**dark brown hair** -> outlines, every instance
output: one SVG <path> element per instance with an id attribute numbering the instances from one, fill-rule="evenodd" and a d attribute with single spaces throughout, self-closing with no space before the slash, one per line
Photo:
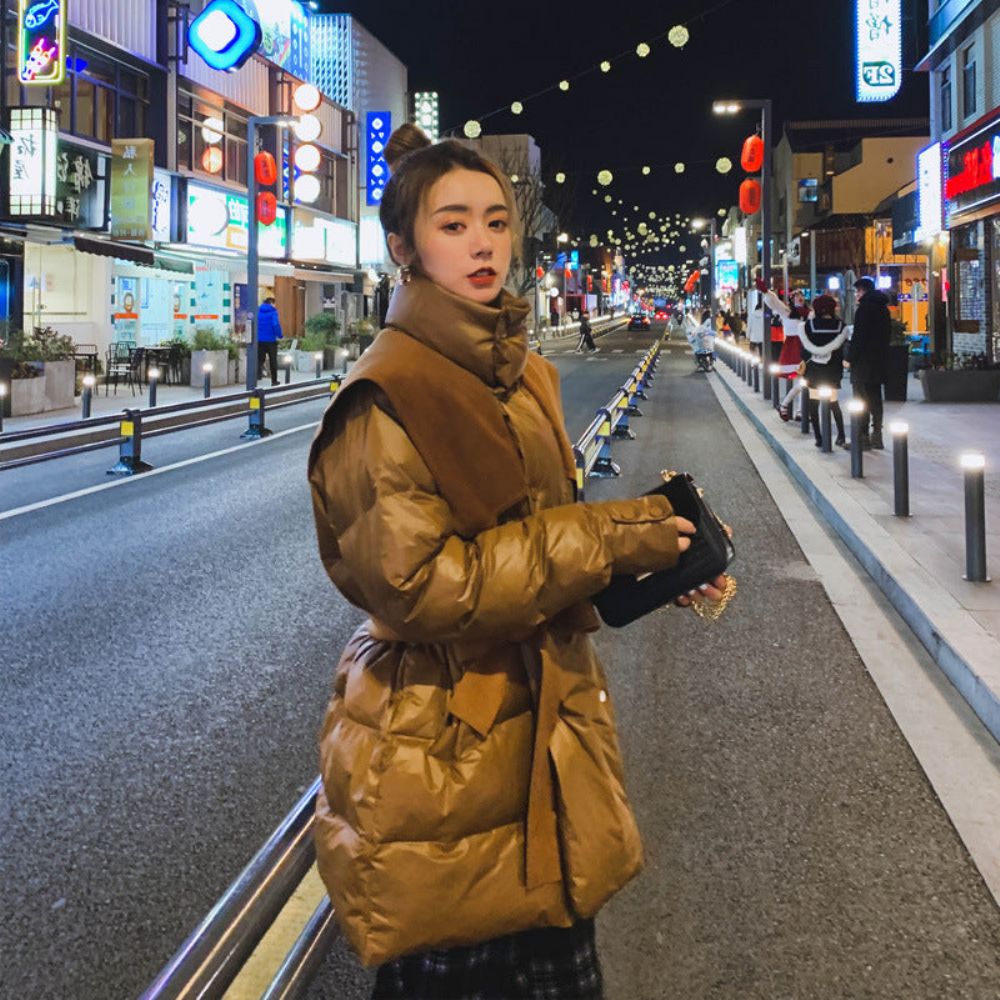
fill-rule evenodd
<path id="1" fill-rule="evenodd" d="M 489 175 L 499 184 L 509 213 L 509 226 L 512 236 L 513 258 L 519 255 L 521 228 L 513 189 L 508 178 L 494 163 L 477 152 L 451 139 L 433 144 L 417 127 L 408 123 L 393 132 L 386 146 L 386 157 L 394 171 L 384 190 L 379 211 L 379 217 L 385 235 L 397 234 L 409 250 L 415 251 L 415 222 L 424 199 L 434 184 L 451 170 L 464 169 Z M 389 160 L 390 152 L 396 159 Z"/>

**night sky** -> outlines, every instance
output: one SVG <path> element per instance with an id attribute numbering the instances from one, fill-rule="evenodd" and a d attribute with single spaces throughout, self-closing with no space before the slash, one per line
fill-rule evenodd
<path id="1" fill-rule="evenodd" d="M 411 91 L 436 90 L 440 94 L 442 131 L 522 99 L 526 110 L 518 117 L 506 110 L 483 121 L 484 132 L 529 132 L 540 144 L 547 183 L 558 170 L 567 172 L 572 190 L 570 230 L 583 238 L 616 226 L 625 210 L 635 223 L 650 212 L 705 216 L 736 203 L 741 142 L 754 129 L 752 111 L 728 121 L 711 114 L 712 99 L 731 97 L 771 97 L 775 103 L 777 142 L 783 120 L 925 116 L 928 112 L 928 75 L 911 69 L 926 47 L 927 0 L 904 0 L 903 84 L 899 94 L 890 103 L 861 105 L 854 102 L 853 54 L 854 4 L 851 0 L 736 0 L 633 3 L 457 2 L 453 0 L 325 0 L 322 9 L 353 14 L 408 66 Z M 687 25 L 691 39 L 682 51 L 654 38 L 680 22 Z M 530 94 L 570 78 L 569 92 L 552 91 L 529 101 Z M 717 174 L 713 164 L 724 155 L 736 165 L 727 177 Z M 615 182 L 605 190 L 595 182 L 601 168 L 613 170 Z M 634 49 L 642 40 L 651 43 L 651 54 L 639 60 Z M 605 58 L 614 64 L 607 75 L 595 68 Z M 687 164 L 683 176 L 673 173 L 676 160 Z M 667 255 L 655 259 L 666 263 L 686 255 Z M 610 192 L 616 201 L 607 206 L 602 197 Z M 644 163 L 653 167 L 648 177 L 640 173 Z"/>

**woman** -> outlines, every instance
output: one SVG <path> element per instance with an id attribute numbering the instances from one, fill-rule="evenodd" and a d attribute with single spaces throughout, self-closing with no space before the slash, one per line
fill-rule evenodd
<path id="1" fill-rule="evenodd" d="M 832 388 L 831 407 L 837 430 L 836 446 L 847 447 L 843 417 L 837 396 L 843 375 L 843 347 L 848 335 L 845 325 L 837 315 L 837 301 L 830 295 L 820 295 L 813 302 L 814 315 L 806 321 L 800 334 L 804 364 L 804 376 L 809 389 L 810 422 L 814 432 L 817 447 L 822 447 L 822 438 L 819 420 L 819 390 L 824 387 Z"/>
<path id="2" fill-rule="evenodd" d="M 602 994 L 592 918 L 606 900 L 640 870 L 642 845 L 625 794 L 607 684 L 588 637 L 598 624 L 589 598 L 607 585 L 613 573 L 650 571 L 674 565 L 694 529 L 659 498 L 574 504 L 575 467 L 563 424 L 556 369 L 526 348 L 527 304 L 504 291 L 518 225 L 510 183 L 495 165 L 453 141 L 418 149 L 396 161 L 379 210 L 390 253 L 403 270 L 382 331 L 354 368 L 324 417 L 310 456 L 310 475 L 321 555 L 330 577 L 348 599 L 372 616 L 352 637 L 339 663 L 320 740 L 323 787 L 317 802 L 317 860 L 345 936 L 365 963 L 378 966 L 376 998 L 566 997 L 599 998 Z M 721 578 L 703 592 L 718 601 Z"/>
<path id="3" fill-rule="evenodd" d="M 779 378 L 794 379 L 799 370 L 801 359 L 801 345 L 800 336 L 809 312 L 803 293 L 796 290 L 792 295 L 791 307 L 769 289 L 758 279 L 758 289 L 762 291 L 765 303 L 772 313 L 780 316 L 784 334 L 784 338 L 777 364 L 779 365 Z M 794 382 L 779 405 L 779 414 L 783 420 L 788 421 L 791 415 L 791 406 L 800 389 L 798 382 Z"/>

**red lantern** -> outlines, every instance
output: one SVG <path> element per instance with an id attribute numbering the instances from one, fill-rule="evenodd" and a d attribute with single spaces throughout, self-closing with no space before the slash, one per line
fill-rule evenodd
<path id="1" fill-rule="evenodd" d="M 277 203 L 276 196 L 271 192 L 261 192 L 257 197 L 256 203 L 257 215 L 258 221 L 265 226 L 269 226 L 273 224 L 277 217 Z"/>
<path id="2" fill-rule="evenodd" d="M 764 157 L 764 145 L 760 135 L 754 134 L 746 139 L 743 145 L 741 157 L 741 167 L 748 173 L 756 173 L 760 171 L 763 165 Z"/>
<path id="3" fill-rule="evenodd" d="M 691 273 L 684 286 L 684 291 L 689 294 L 694 290 L 700 280 L 701 275 L 700 270 L 696 270 Z"/>
<path id="4" fill-rule="evenodd" d="M 545 274 L 545 269 L 539 265 L 536 269 L 536 277 L 541 280 Z"/>
<path id="5" fill-rule="evenodd" d="M 739 206 L 741 211 L 746 215 L 752 215 L 759 211 L 761 207 L 762 192 L 760 183 L 754 179 L 747 179 L 742 182 L 739 191 Z"/>
<path id="6" fill-rule="evenodd" d="M 254 158 L 254 168 L 255 178 L 258 184 L 262 186 L 268 187 L 276 183 L 278 176 L 276 164 L 274 156 L 270 153 L 265 151 L 256 154 Z"/>

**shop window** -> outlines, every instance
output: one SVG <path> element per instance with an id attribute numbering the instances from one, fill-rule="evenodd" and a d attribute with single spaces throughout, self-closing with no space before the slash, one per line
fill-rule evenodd
<path id="1" fill-rule="evenodd" d="M 818 178 L 804 178 L 799 180 L 798 185 L 798 199 L 800 203 L 814 203 L 818 202 L 819 196 L 819 185 Z"/>
<path id="2" fill-rule="evenodd" d="M 977 105 L 976 84 L 977 86 L 975 51 L 974 46 L 969 45 L 962 53 L 962 64 L 963 116 L 967 119 L 975 114 Z"/>
<path id="3" fill-rule="evenodd" d="M 945 67 L 941 70 L 940 77 L 941 132 L 945 133 L 950 132 L 953 126 L 951 67 Z"/>
<path id="4" fill-rule="evenodd" d="M 1000 359 L 1000 218 L 995 217 L 989 221 L 989 227 L 991 234 L 991 262 L 992 278 L 990 290 L 990 295 L 992 307 L 992 328 L 991 357 L 993 361 Z"/>
<path id="5" fill-rule="evenodd" d="M 240 184 L 246 184 L 246 119 L 223 108 L 195 100 L 191 94 L 181 90 L 178 97 L 178 167 L 216 179 L 225 180 Z"/>

